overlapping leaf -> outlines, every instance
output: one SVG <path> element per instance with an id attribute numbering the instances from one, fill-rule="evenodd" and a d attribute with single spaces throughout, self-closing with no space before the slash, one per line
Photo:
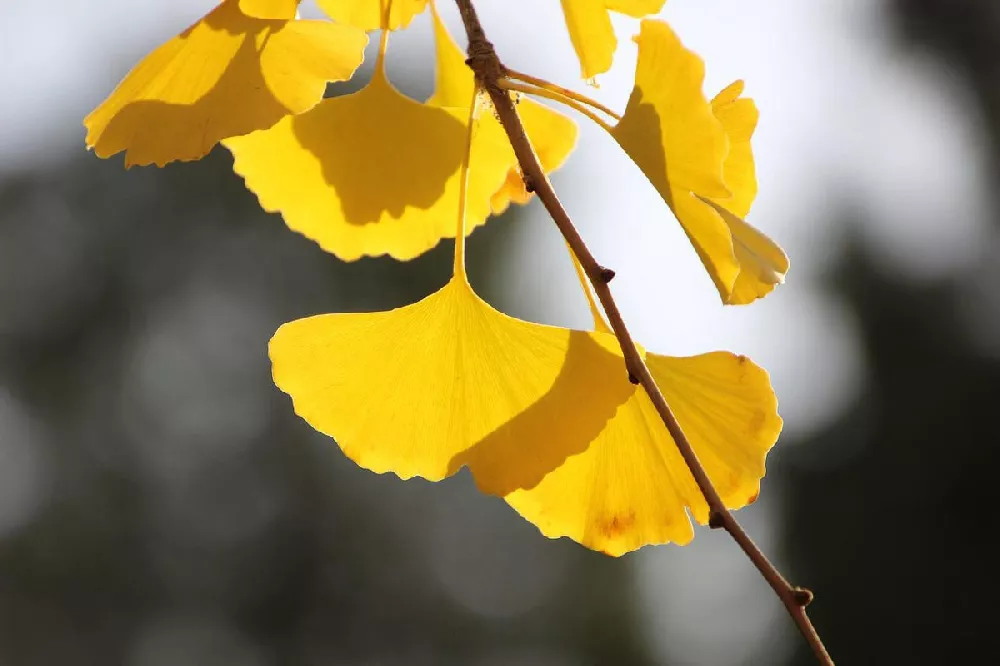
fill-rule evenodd
<path id="1" fill-rule="evenodd" d="M 224 143 L 234 155 L 234 167 L 267 211 L 280 212 L 289 227 L 316 241 L 326 250 L 345 260 L 385 254 L 404 260 L 418 256 L 455 232 L 462 155 L 467 134 L 465 106 L 474 89 L 473 75 L 439 19 L 435 20 L 438 56 L 438 82 L 436 92 L 426 104 L 417 103 L 398 92 L 387 79 L 381 54 L 371 82 L 358 93 L 325 100 L 307 113 L 283 119 L 270 129 L 228 140 Z M 466 230 L 470 232 L 511 202 L 527 200 L 510 144 L 498 122 L 488 114 L 481 120 L 473 148 L 475 166 L 469 174 Z M 575 143 L 576 127 L 568 118 L 531 102 L 525 105 L 529 131 L 544 155 L 547 168 L 554 169 L 562 163 Z"/>
<path id="2" fill-rule="evenodd" d="M 725 304 L 747 303 L 769 292 L 783 278 L 788 266 L 787 259 L 779 247 L 732 212 L 729 206 L 747 210 L 756 190 L 749 141 L 757 116 L 732 88 L 712 107 L 702 93 L 705 66 L 697 55 L 686 49 L 666 23 L 645 19 L 638 37 L 639 55 L 636 71 L 636 83 L 623 117 L 611 134 L 641 169 L 677 217 L 712 278 Z"/>
<path id="3" fill-rule="evenodd" d="M 191 28 L 150 54 L 87 120 L 88 142 L 102 158 L 125 150 L 127 165 L 200 158 L 222 139 L 233 153 L 236 168 L 267 210 L 280 211 L 289 225 L 346 260 L 381 253 L 404 259 L 418 255 L 445 237 L 457 236 L 455 275 L 445 287 L 415 304 L 389 312 L 321 315 L 282 325 L 269 345 L 276 385 L 292 397 L 297 412 L 315 428 L 334 437 L 348 456 L 367 469 L 438 480 L 468 466 L 481 490 L 501 497 L 549 537 L 565 536 L 614 556 L 654 543 L 685 543 L 692 538 L 691 518 L 707 523 L 708 507 L 645 392 L 628 382 L 621 353 L 591 302 L 597 332 L 574 331 L 517 320 L 498 312 L 475 294 L 464 273 L 464 236 L 493 213 L 528 199 L 509 142 L 490 113 L 471 124 L 467 114 L 475 85 L 463 57 L 436 14 L 438 89 L 425 105 L 408 99 L 390 85 L 383 68 L 385 35 L 372 81 L 358 93 L 320 102 L 326 82 L 349 78 L 362 59 L 366 30 L 402 28 L 428 4 L 423 0 L 377 0 L 318 0 L 322 8 L 339 23 L 295 20 L 298 0 L 227 0 Z M 624 116 L 612 132 L 676 214 L 727 303 L 749 302 L 769 292 L 789 267 L 779 247 L 744 221 L 757 191 L 750 141 L 758 115 L 737 81 L 709 103 L 702 94 L 703 66 L 662 22 L 644 21 L 635 87 Z M 642 353 L 726 507 L 738 508 L 755 499 L 768 452 L 782 426 L 766 373 L 744 357 L 722 352 L 678 358 Z M 663 0 L 562 0 L 585 77 L 607 70 L 615 44 L 608 11 L 640 16 L 659 10 Z M 575 143 L 576 125 L 549 108 L 524 99 L 518 110 L 546 172 L 560 167 Z"/>
<path id="4" fill-rule="evenodd" d="M 579 453 L 626 397 L 627 381 L 615 391 L 595 390 L 622 373 L 618 360 L 599 342 L 586 334 L 524 322 L 502 315 L 478 298 L 460 275 L 440 291 L 411 306 L 384 313 L 323 315 L 283 325 L 270 344 L 276 384 L 294 398 L 296 412 L 318 430 L 334 437 L 347 455 L 361 466 L 377 472 L 391 471 L 404 478 L 418 476 L 437 481 L 457 471 L 464 462 L 474 467 L 479 481 L 491 486 L 518 488 L 530 476 L 534 482 L 572 453 Z M 557 437 L 559 422 L 575 431 L 576 437 Z"/>
<path id="5" fill-rule="evenodd" d="M 196 160 L 206 155 L 219 140 L 269 127 L 286 115 L 300 113 L 315 105 L 322 98 L 327 82 L 349 79 L 362 60 L 367 36 L 357 28 L 318 21 L 256 19 L 241 13 L 239 0 L 226 0 L 208 15 L 146 57 L 126 77 L 115 90 L 84 122 L 87 129 L 87 145 L 103 158 L 126 151 L 126 165 L 164 164 L 176 160 Z M 257 1 L 256 9 L 278 14 L 289 9 L 274 1 Z"/>
<path id="6" fill-rule="evenodd" d="M 648 544 L 688 543 L 694 535 L 688 512 L 702 525 L 708 522 L 708 507 L 682 457 L 644 390 L 633 386 L 628 399 L 583 451 L 550 472 L 536 486 L 519 489 L 505 495 L 508 503 L 549 537 L 566 536 L 594 550 L 618 556 Z M 766 372 L 745 358 L 724 351 L 683 358 L 646 354 L 646 363 L 727 509 L 738 509 L 755 500 L 765 471 L 764 462 L 782 427 L 775 400 Z M 621 385 L 628 383 L 621 373 L 612 380 Z"/>
<path id="7" fill-rule="evenodd" d="M 589 548 L 616 555 L 655 543 L 687 543 L 693 535 L 688 510 L 700 524 L 707 522 L 709 509 L 645 392 L 629 383 L 615 338 L 603 333 L 586 333 L 528 323 L 502 315 L 479 299 L 460 275 L 440 291 L 411 306 L 383 313 L 322 315 L 285 324 L 272 339 L 270 350 L 276 384 L 293 398 L 296 412 L 315 428 L 335 438 L 346 454 L 365 469 L 439 480 L 468 465 L 482 491 L 500 496 L 549 537 L 567 536 Z M 782 427 L 767 374 L 744 357 L 719 352 L 684 359 L 648 354 L 647 363 L 727 507 L 735 509 L 755 500 L 764 471 L 764 459 Z"/>
<path id="8" fill-rule="evenodd" d="M 281 212 L 288 227 L 318 242 L 323 248 L 345 260 L 387 254 L 399 259 L 412 259 L 454 234 L 460 182 L 459 170 L 467 131 L 463 110 L 433 107 L 406 98 L 389 83 L 380 62 L 370 83 L 357 93 L 325 100 L 307 113 L 283 119 L 272 128 L 226 141 L 234 157 L 234 168 L 257 195 L 264 210 Z M 474 226 L 483 223 L 490 213 L 490 198 L 502 186 L 510 165 L 502 134 L 487 136 L 469 186 L 469 217 Z"/>
<path id="9" fill-rule="evenodd" d="M 731 197 L 725 200 L 715 200 L 709 202 L 728 226 L 733 237 L 734 252 L 741 270 L 734 283 L 729 302 L 735 304 L 746 304 L 766 295 L 782 282 L 789 267 L 788 258 L 780 247 L 764 234 L 747 223 L 743 219 L 749 212 L 757 192 L 755 164 L 751 146 L 751 139 L 758 120 L 758 112 L 753 100 L 742 98 L 743 82 L 738 80 L 719 93 L 712 101 L 713 113 L 722 124 L 729 140 L 729 151 L 723 166 L 725 181 L 731 192 Z"/>

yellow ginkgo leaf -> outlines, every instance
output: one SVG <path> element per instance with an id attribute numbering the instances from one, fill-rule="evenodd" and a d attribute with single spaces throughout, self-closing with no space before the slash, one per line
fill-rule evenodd
<path id="1" fill-rule="evenodd" d="M 637 388 L 585 451 L 566 460 L 534 487 L 521 489 L 505 496 L 508 503 L 549 537 L 568 536 L 586 547 L 617 556 L 649 544 L 690 542 L 693 532 L 688 512 L 702 525 L 708 522 L 708 506 L 673 441 L 644 390 Z M 726 507 L 735 510 L 755 500 L 764 471 L 765 457 L 781 430 L 781 420 L 776 411 L 776 402 L 766 373 L 745 358 L 721 351 L 688 358 L 678 358 L 648 354 L 645 361 Z"/>
<path id="2" fill-rule="evenodd" d="M 272 128 L 224 142 L 234 156 L 234 170 L 243 177 L 266 211 L 281 212 L 287 225 L 344 260 L 388 254 L 398 259 L 411 259 L 435 246 L 442 238 L 454 236 L 461 168 L 467 132 L 466 109 L 439 108 L 415 102 L 394 89 L 386 78 L 380 59 L 370 84 L 357 93 L 325 100 L 307 113 L 283 119 Z M 468 230 L 484 223 L 490 212 L 490 199 L 503 183 L 510 165 L 509 150 L 501 130 L 487 122 L 477 129 L 477 152 L 468 192 Z"/>
<path id="3" fill-rule="evenodd" d="M 561 0 L 567 26 L 572 43 L 580 61 L 582 78 L 589 79 L 610 69 L 617 43 L 609 12 L 614 11 L 638 18 L 659 12 L 666 0 Z"/>
<path id="4" fill-rule="evenodd" d="M 562 114 L 540 103 L 526 98 L 519 100 L 517 110 L 528 136 L 544 170 L 549 173 L 561 167 L 575 146 L 577 135 L 577 127 L 574 121 Z M 432 2 L 436 50 L 436 81 L 435 92 L 426 102 L 432 106 L 449 107 L 461 107 L 473 92 L 475 87 L 474 75 L 465 63 L 466 56 L 451 36 Z M 494 214 L 502 213 L 511 203 L 524 204 L 533 196 L 527 191 L 514 154 L 507 141 L 501 140 L 510 166 L 503 186 L 492 196 L 491 207 Z M 502 131 L 495 116 L 489 114 L 480 118 L 480 125 L 488 124 L 496 126 L 483 131 L 474 139 L 473 152 L 478 155 L 482 149 L 493 150 L 497 148 L 496 141 L 482 141 L 498 137 Z M 473 163 L 482 164 L 482 158 L 474 155 Z"/>
<path id="5" fill-rule="evenodd" d="M 731 194 L 730 198 L 717 201 L 736 216 L 745 217 L 749 212 L 757 193 L 757 184 L 755 164 L 751 144 L 751 139 L 757 125 L 759 113 L 753 99 L 741 97 L 744 87 L 743 81 L 739 80 L 728 86 L 713 98 L 711 104 L 714 115 L 721 123 L 729 141 L 729 149 L 723 165 L 723 175 L 724 181 Z"/>
<path id="6" fill-rule="evenodd" d="M 583 451 L 631 390 L 619 358 L 595 335 L 520 321 L 499 313 L 476 296 L 461 274 L 436 293 L 411 306 L 381 313 L 320 315 L 283 325 L 271 340 L 270 353 L 276 385 L 293 398 L 296 412 L 316 429 L 333 437 L 349 458 L 368 470 L 439 481 L 469 464 L 479 484 L 500 493 L 535 484 L 570 455 Z"/>
<path id="7" fill-rule="evenodd" d="M 757 182 L 751 139 L 757 124 L 759 114 L 753 100 L 741 97 L 744 86 L 742 81 L 736 81 L 718 94 L 712 101 L 713 112 L 722 124 L 729 139 L 729 152 L 724 164 L 724 180 L 731 193 L 729 199 L 716 199 L 710 203 L 729 228 L 732 235 L 735 255 L 740 265 L 740 272 L 732 288 L 728 304 L 747 304 L 766 295 L 782 282 L 789 267 L 788 258 L 780 247 L 764 234 L 741 219 L 748 214 L 757 192 Z"/>
<path id="8" fill-rule="evenodd" d="M 336 21 L 357 27 L 363 30 L 369 31 L 387 27 L 391 30 L 406 28 L 414 17 L 425 10 L 428 0 L 317 0 L 317 4 L 323 12 Z M 387 6 L 389 10 L 388 26 L 385 20 Z"/>
<path id="9" fill-rule="evenodd" d="M 88 145 L 102 158 L 126 151 L 126 165 L 164 164 L 176 160 L 194 160 L 205 156 L 219 140 L 271 126 L 282 117 L 307 110 L 322 98 L 327 82 L 349 79 L 361 62 L 368 36 L 355 28 L 321 21 L 265 20 L 248 17 L 240 11 L 238 0 L 227 0 L 201 20 L 150 54 L 128 74 L 112 94 L 85 119 Z"/>
<path id="10" fill-rule="evenodd" d="M 769 292 L 782 279 L 788 260 L 773 261 L 784 254 L 774 243 L 762 254 L 764 235 L 750 228 L 727 208 L 731 204 L 739 209 L 748 208 L 757 190 L 749 142 L 756 120 L 756 110 L 751 101 L 738 99 L 741 91 L 731 86 L 711 105 L 703 94 L 704 65 L 698 56 L 685 48 L 666 22 L 645 19 L 637 39 L 639 51 L 634 88 L 621 121 L 612 129 L 612 135 L 647 177 L 677 217 L 714 282 L 725 304 L 747 303 Z"/>
<path id="11" fill-rule="evenodd" d="M 242 13 L 250 17 L 262 19 L 266 19 L 289 20 L 295 18 L 300 0 L 239 0 L 239 8 Z"/>
<path id="12" fill-rule="evenodd" d="M 698 56 L 685 48 L 667 24 L 661 21 L 645 20 L 636 39 L 639 46 L 634 88 L 621 121 L 613 128 L 612 135 L 647 177 L 673 211 L 701 257 L 725 301 L 739 272 L 729 232 L 724 222 L 709 208 L 695 198 L 694 193 L 709 197 L 728 198 L 730 194 L 723 181 L 723 166 L 728 150 L 728 141 L 724 128 L 716 118 L 702 91 L 704 65 Z"/>
<path id="13" fill-rule="evenodd" d="M 734 283 L 727 303 L 735 305 L 747 304 L 770 293 L 776 285 L 784 282 L 784 278 L 789 268 L 789 260 L 783 250 L 772 240 L 764 234 L 714 201 L 703 199 L 727 225 L 731 234 L 735 255 L 740 265 L 740 272 Z"/>

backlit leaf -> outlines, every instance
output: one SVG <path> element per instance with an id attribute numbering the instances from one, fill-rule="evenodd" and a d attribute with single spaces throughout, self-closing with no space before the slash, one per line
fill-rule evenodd
<path id="1" fill-rule="evenodd" d="M 729 152 L 724 164 L 724 179 L 731 192 L 729 199 L 716 199 L 710 203 L 729 228 L 732 235 L 735 254 L 740 266 L 740 272 L 734 284 L 728 302 L 732 304 L 746 304 L 766 295 L 782 282 L 789 267 L 788 257 L 776 243 L 742 219 L 748 214 L 757 192 L 756 169 L 750 141 L 758 121 L 758 112 L 753 100 L 741 97 L 744 86 L 742 81 L 736 81 L 718 94 L 712 101 L 713 112 L 722 124 L 729 138 Z"/>
<path id="2" fill-rule="evenodd" d="M 666 0 L 561 0 L 567 26 L 572 43 L 580 61 L 582 78 L 589 79 L 610 69 L 617 43 L 609 12 L 613 11 L 640 18 L 660 11 Z"/>
<path id="3" fill-rule="evenodd" d="M 358 93 L 327 99 L 305 114 L 285 118 L 269 129 L 224 142 L 234 155 L 234 168 L 267 211 L 281 212 L 288 227 L 318 242 L 324 249 L 346 260 L 388 254 L 398 259 L 412 259 L 436 245 L 443 237 L 454 237 L 460 179 L 459 169 L 465 147 L 467 109 L 438 108 L 410 100 L 390 85 L 380 63 L 370 83 Z M 489 215 L 491 197 L 501 187 L 510 165 L 503 133 L 484 122 L 475 164 L 470 180 L 468 210 L 469 230 L 483 223 Z"/>
<path id="4" fill-rule="evenodd" d="M 622 119 L 611 133 L 646 176 L 679 220 L 726 304 L 745 304 L 768 293 L 782 279 L 788 267 L 785 255 L 778 246 L 743 221 L 729 206 L 739 211 L 748 210 L 757 191 L 750 140 L 758 116 L 751 100 L 740 99 L 741 85 L 729 87 L 711 105 L 703 95 L 704 65 L 699 57 L 685 48 L 664 21 L 644 20 L 637 41 L 639 48 L 635 85 Z"/>
<path id="5" fill-rule="evenodd" d="M 126 165 L 164 164 L 176 160 L 196 160 L 207 154 L 218 141 L 270 126 L 286 115 L 300 113 L 312 107 L 322 98 L 327 82 L 349 79 L 361 62 L 367 38 L 363 31 L 322 21 L 266 20 L 251 18 L 240 12 L 237 0 L 227 0 L 208 15 L 146 57 L 126 77 L 112 94 L 85 119 L 88 145 L 102 158 L 126 151 Z"/>
<path id="6" fill-rule="evenodd" d="M 528 323 L 501 314 L 479 299 L 461 276 L 442 289 L 414 305 L 382 313 L 322 315 L 284 324 L 271 340 L 270 351 L 276 384 L 293 398 L 296 412 L 316 429 L 333 437 L 351 460 L 372 471 L 439 480 L 469 464 L 479 484 L 498 494 L 535 483 L 573 454 L 583 451 L 631 390 L 619 360 L 596 335 Z"/>
<path id="7" fill-rule="evenodd" d="M 567 536 L 587 547 L 617 556 L 649 544 L 689 542 L 694 535 L 688 512 L 702 525 L 708 522 L 708 506 L 675 445 L 643 388 L 636 388 L 586 450 L 574 456 L 544 478 L 537 486 L 508 494 L 505 500 L 549 537 Z M 765 470 L 764 459 L 780 432 L 781 420 L 776 411 L 776 402 L 766 373 L 747 359 L 723 351 L 683 358 L 647 354 L 645 361 L 726 507 L 735 510 L 755 500 Z"/>

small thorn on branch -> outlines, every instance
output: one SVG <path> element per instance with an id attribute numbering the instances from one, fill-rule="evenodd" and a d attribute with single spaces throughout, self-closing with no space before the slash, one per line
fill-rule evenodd
<path id="1" fill-rule="evenodd" d="M 599 267 L 599 277 L 602 282 L 606 284 L 610 283 L 614 278 L 616 274 L 614 270 L 606 267 Z"/>
<path id="2" fill-rule="evenodd" d="M 803 608 L 809 605 L 814 600 L 814 595 L 812 591 L 806 588 L 796 587 L 793 591 L 793 596 L 797 604 Z"/>
<path id="3" fill-rule="evenodd" d="M 711 511 L 709 518 L 709 527 L 712 529 L 721 529 L 725 527 L 725 520 L 723 514 L 717 511 Z"/>
<path id="4" fill-rule="evenodd" d="M 640 383 L 638 378 L 637 378 L 635 374 L 630 371 L 628 373 L 628 379 L 630 383 L 634 385 L 638 385 Z"/>
<path id="5" fill-rule="evenodd" d="M 536 185 L 534 180 L 531 176 L 527 174 L 523 174 L 522 176 L 525 188 L 526 191 L 530 194 L 536 193 Z"/>

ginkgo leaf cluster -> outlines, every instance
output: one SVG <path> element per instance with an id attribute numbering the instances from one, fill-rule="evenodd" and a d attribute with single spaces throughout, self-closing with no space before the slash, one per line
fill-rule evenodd
<path id="1" fill-rule="evenodd" d="M 86 119 L 87 143 L 101 158 L 124 152 L 126 166 L 200 159 L 220 143 L 233 155 L 233 168 L 267 211 L 280 214 L 286 225 L 345 262 L 383 254 L 402 261 L 419 256 L 447 238 L 455 238 L 454 274 L 446 286 L 416 303 L 389 312 L 316 315 L 282 325 L 268 347 L 276 385 L 291 397 L 296 412 L 316 429 L 333 437 L 345 454 L 365 469 L 439 481 L 467 466 L 481 491 L 501 497 L 549 537 L 567 536 L 593 549 L 617 555 L 654 543 L 687 543 L 693 536 L 691 520 L 708 522 L 708 505 L 646 393 L 629 380 L 620 350 L 585 283 L 581 285 L 594 315 L 592 331 L 570 330 L 514 319 L 489 306 L 473 291 L 465 275 L 465 237 L 492 217 L 532 199 L 505 131 L 491 110 L 433 0 L 316 0 L 327 19 L 300 19 L 296 0 L 225 0 L 186 30 L 148 54 Z M 561 0 L 566 23 L 552 33 L 576 51 L 585 80 L 610 70 L 617 43 L 611 14 L 640 18 L 635 85 L 621 115 L 601 124 L 664 199 L 663 218 L 678 219 L 725 304 L 747 304 L 771 292 L 789 269 L 784 251 L 745 220 L 758 190 L 751 141 L 759 113 L 738 80 L 710 100 L 703 91 L 704 64 L 661 19 L 645 18 L 661 10 L 664 0 Z M 644 352 L 646 363 L 727 508 L 740 508 L 755 499 L 782 422 L 766 372 L 745 357 L 723 351 L 679 358 Z M 433 32 L 435 89 L 426 101 L 407 97 L 392 84 L 384 66 L 393 31 L 427 24 Z M 545 172 L 564 165 L 577 142 L 577 124 L 551 106 L 523 96 L 516 111 Z M 372 77 L 355 93 L 325 98 L 327 84 L 354 77 L 373 31 L 379 36 Z M 537 91 L 575 108 L 597 104 L 559 86 L 541 84 Z"/>

